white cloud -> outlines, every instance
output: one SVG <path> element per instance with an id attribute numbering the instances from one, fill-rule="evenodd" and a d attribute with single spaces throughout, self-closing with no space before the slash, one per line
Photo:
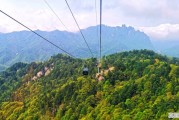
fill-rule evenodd
<path id="1" fill-rule="evenodd" d="M 141 27 L 137 28 L 140 29 L 140 30 L 145 32 L 145 33 L 149 35 L 152 40 L 178 40 L 179 42 L 179 24 L 161 24 L 161 25 L 153 27 Z"/>
<path id="2" fill-rule="evenodd" d="M 179 39 L 179 30 L 178 32 L 179 24 L 179 4 L 178 0 L 119 0 L 103 0 L 103 24 L 111 26 L 119 26 L 125 24 L 138 28 L 146 33 L 153 39 L 165 40 L 166 39 Z M 20 21 L 34 30 L 36 29 L 45 30 L 51 31 L 57 29 L 62 30 L 66 30 L 63 25 L 59 22 L 57 18 L 49 9 L 43 0 L 0 0 L 0 9 L 6 12 L 16 19 Z M 79 24 L 82 29 L 87 27 L 96 25 L 95 4 L 95 0 L 68 0 L 70 6 Z M 47 0 L 48 2 L 61 19 L 66 26 L 71 31 L 77 31 L 78 29 L 72 17 L 64 0 L 60 1 L 56 0 Z M 2 14 L 0 14 L 0 32 L 8 32 L 20 30 L 24 30 L 24 28 Z M 97 1 L 98 21 L 99 24 L 99 1 Z"/>

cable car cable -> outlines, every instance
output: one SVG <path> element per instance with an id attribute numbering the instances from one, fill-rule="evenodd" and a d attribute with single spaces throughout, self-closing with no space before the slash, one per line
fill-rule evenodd
<path id="1" fill-rule="evenodd" d="M 101 47 L 102 47 L 101 43 L 102 35 L 102 0 L 100 0 L 100 60 L 102 59 L 102 48 Z"/>
<path id="2" fill-rule="evenodd" d="M 65 0 L 66 3 L 72 15 L 72 17 L 73 17 L 76 24 L 80 32 L 80 33 L 82 36 L 90 52 L 93 58 L 93 54 L 85 38 L 83 34 L 77 21 L 68 3 L 67 0 Z"/>
<path id="3" fill-rule="evenodd" d="M 68 52 L 63 49 L 55 44 L 44 37 L 39 34 L 28 27 L 17 20 L 6 13 L 1 10 L 0 11 L 2 13 L 16 22 L 22 26 L 29 30 L 33 33 L 35 34 L 44 40 L 51 44 L 65 53 L 74 58 L 76 58 Z"/>
<path id="4" fill-rule="evenodd" d="M 44 0 L 45 3 L 48 7 L 58 19 L 62 25 L 63 25 L 66 30 L 71 32 L 62 21 L 60 18 L 52 8 L 48 2 L 46 1 L 48 0 Z M 77 46 L 79 47 L 76 49 L 80 49 L 81 46 L 82 48 L 82 45 L 78 43 Z M 73 42 L 75 45 L 76 42 L 76 40 L 75 42 L 73 38 Z M 86 52 L 88 51 L 84 50 L 82 51 Z"/>
<path id="5" fill-rule="evenodd" d="M 49 3 L 45 0 L 44 1 L 49 8 L 58 19 L 60 22 L 64 27 L 66 29 L 69 31 L 65 24 L 64 24 L 60 18 L 52 8 Z"/>
<path id="6" fill-rule="evenodd" d="M 100 74 L 101 63 L 102 57 L 102 52 L 101 54 L 102 50 L 101 46 L 102 48 L 101 42 L 102 36 L 101 38 L 102 32 L 102 0 L 100 0 L 100 34 L 99 38 L 100 36 L 99 40 L 100 38 L 99 43 L 99 53 L 98 64 L 97 62 L 98 66 L 97 64 L 98 70 L 98 74 Z"/>
<path id="7" fill-rule="evenodd" d="M 67 31 L 71 32 L 66 26 L 61 19 L 53 9 L 50 4 L 49 4 L 47 0 L 44 0 L 45 3 L 52 12 L 57 18 Z M 79 44 L 76 44 L 78 46 L 77 49 L 81 49 L 79 48 L 83 46 L 82 45 L 78 43 Z M 75 44 L 76 42 L 73 38 L 73 43 Z M 88 51 L 84 50 L 82 51 L 86 52 Z"/>
<path id="8" fill-rule="evenodd" d="M 96 29 L 97 35 L 96 33 L 98 39 L 99 34 L 98 36 L 98 21 L 97 23 L 98 19 L 97 8 L 97 0 L 95 0 L 95 11 L 96 23 Z M 99 51 L 97 49 L 97 53 L 96 58 L 98 58 L 99 52 L 98 54 Z M 99 46 L 99 42 L 97 42 L 98 47 Z"/>

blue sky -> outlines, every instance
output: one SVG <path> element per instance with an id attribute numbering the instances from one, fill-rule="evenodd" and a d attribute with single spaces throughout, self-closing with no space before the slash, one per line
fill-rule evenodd
<path id="1" fill-rule="evenodd" d="M 179 40 L 179 0 L 103 0 L 103 24 L 111 26 L 120 26 L 124 24 L 132 26 L 148 34 L 152 39 L 163 40 Z M 0 0 L 0 9 L 7 13 L 13 17 L 20 21 L 34 30 L 38 29 L 43 30 L 51 31 L 57 29 L 62 30 L 66 30 L 63 25 L 59 22 L 57 18 L 50 10 L 43 0 Z M 81 28 L 85 28 L 96 25 L 95 2 L 95 0 L 69 0 L 68 1 Z M 61 19 L 70 31 L 76 31 L 78 30 L 68 9 L 66 5 L 65 0 L 46 0 L 51 6 Z M 19 25 L 0 13 L 0 32 L 7 32 L 23 30 L 25 29 Z M 99 19 L 99 0 L 97 0 L 98 21 Z"/>

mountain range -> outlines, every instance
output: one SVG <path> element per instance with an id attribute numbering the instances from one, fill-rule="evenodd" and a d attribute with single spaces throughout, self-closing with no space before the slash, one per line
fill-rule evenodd
<path id="1" fill-rule="evenodd" d="M 156 51 L 158 51 L 163 54 L 166 55 L 173 57 L 179 57 L 179 41 L 177 40 L 172 40 L 168 39 L 170 40 L 157 40 L 159 41 L 155 40 L 151 40 L 153 45 L 154 45 Z"/>
<path id="2" fill-rule="evenodd" d="M 34 61 L 43 61 L 51 58 L 49 57 L 58 53 L 62 53 L 63 52 L 50 44 L 29 31 L 18 31 L 20 32 L 4 33 L 0 33 L 0 70 L 3 70 L 8 67 L 18 62 L 23 62 L 28 63 Z M 145 49 L 152 50 L 156 50 L 149 37 L 143 32 L 136 30 L 132 27 L 124 25 L 116 27 L 110 27 L 102 24 L 102 55 L 107 55 L 118 52 L 124 51 Z M 36 30 L 36 32 L 47 39 L 70 53 L 74 56 L 78 58 L 87 58 L 92 57 L 87 46 L 84 41 L 80 33 L 81 32 L 73 32 L 61 31 L 57 30 L 49 32 L 45 31 Z M 97 31 L 99 31 L 99 26 L 94 26 L 82 30 L 82 34 L 83 33 L 87 42 L 93 53 L 94 57 L 98 57 L 99 53 L 99 35 Z M 169 52 L 165 51 L 168 55 L 174 55 Z M 177 56 L 174 54 L 175 58 Z"/>
<path id="3" fill-rule="evenodd" d="M 18 32 L 6 33 L 1 33 L 0 36 L 0 66 L 1 70 L 17 62 L 23 62 L 42 61 L 46 60 L 51 56 L 55 54 L 60 53 L 62 52 L 50 44 L 29 31 L 22 31 Z M 124 25 L 121 27 L 111 27 L 103 25 L 102 28 L 102 54 L 105 55 L 117 52 L 136 49 L 154 49 L 152 45 L 148 36 L 142 32 L 138 31 L 131 27 L 127 27 Z M 77 57 L 84 58 L 91 57 L 91 55 L 84 41 L 81 36 L 80 32 L 72 33 L 74 32 L 59 31 L 57 30 L 49 32 L 37 30 L 36 32 L 46 38 L 50 41 L 59 46 L 73 55 Z M 95 27 L 90 27 L 82 30 L 86 40 L 90 47 L 95 57 L 99 54 L 99 34 L 97 34 L 97 30 L 99 30 L 99 26 L 93 26 Z"/>

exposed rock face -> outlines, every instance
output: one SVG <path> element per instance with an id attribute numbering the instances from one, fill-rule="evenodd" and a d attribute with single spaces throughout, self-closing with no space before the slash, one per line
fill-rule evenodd
<path id="1" fill-rule="evenodd" d="M 44 75 L 43 71 L 39 71 L 37 74 L 38 79 L 39 78 L 43 76 Z"/>
<path id="2" fill-rule="evenodd" d="M 47 67 L 47 66 L 42 69 L 41 71 L 37 72 L 36 76 L 33 77 L 32 80 L 38 80 L 36 79 L 40 78 L 44 76 L 48 76 L 54 68 L 54 64 L 53 63 L 49 66 L 51 67 Z"/>

